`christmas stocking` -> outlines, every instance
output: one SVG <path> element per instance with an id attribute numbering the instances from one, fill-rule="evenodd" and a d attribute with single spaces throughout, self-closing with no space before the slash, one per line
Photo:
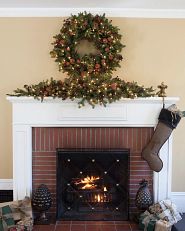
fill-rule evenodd
<path id="1" fill-rule="evenodd" d="M 175 105 L 171 105 L 168 109 L 162 109 L 159 116 L 158 120 L 159 120 L 153 135 L 149 143 L 142 151 L 141 155 L 144 160 L 146 160 L 149 166 L 152 170 L 157 172 L 161 171 L 162 167 L 163 167 L 163 163 L 159 156 L 158 155 L 161 148 L 171 134 L 174 128 L 176 128 L 176 127 L 180 120 L 183 115 L 182 114 L 182 113 L 177 110 Z"/>

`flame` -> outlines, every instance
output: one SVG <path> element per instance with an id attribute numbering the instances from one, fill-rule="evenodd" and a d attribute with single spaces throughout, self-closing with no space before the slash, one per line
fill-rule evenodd
<path id="1" fill-rule="evenodd" d="M 103 191 L 106 192 L 107 190 L 106 186 L 105 188 L 104 186 Z"/>
<path id="2" fill-rule="evenodd" d="M 75 182 L 76 185 L 83 184 L 85 185 L 80 188 L 82 189 L 94 189 L 98 186 L 95 184 L 96 181 L 100 179 L 100 177 L 88 176 L 82 179 L 78 182 Z"/>
<path id="3" fill-rule="evenodd" d="M 102 202 L 101 199 L 101 198 L 100 194 L 97 194 L 97 196 L 96 194 L 94 198 L 95 202 Z"/>
<path id="4" fill-rule="evenodd" d="M 81 180 L 81 183 L 95 183 L 93 182 L 97 180 L 101 178 L 92 176 L 90 177 L 88 176 Z"/>
<path id="5" fill-rule="evenodd" d="M 94 189 L 98 186 L 97 185 L 86 183 L 88 184 L 86 184 L 82 187 L 80 188 L 83 189 Z"/>

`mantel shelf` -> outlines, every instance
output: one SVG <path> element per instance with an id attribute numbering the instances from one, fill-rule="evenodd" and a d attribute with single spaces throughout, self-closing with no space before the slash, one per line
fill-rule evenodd
<path id="1" fill-rule="evenodd" d="M 35 97 L 20 96 L 22 97 L 11 96 L 7 96 L 7 100 L 13 103 L 52 103 L 71 104 L 75 104 L 79 102 L 80 100 L 81 99 L 69 100 L 63 100 L 60 98 L 45 97 L 43 101 L 41 101 L 41 98 L 37 99 L 33 98 Z M 159 104 L 160 102 L 162 105 L 163 101 L 162 97 L 140 97 L 138 98 L 131 99 L 129 98 L 124 98 L 111 104 L 107 104 L 107 106 L 115 104 L 126 103 L 145 103 L 155 103 Z M 179 97 L 165 97 L 164 102 L 170 104 L 177 103 L 175 102 L 179 101 Z M 88 103 L 85 104 L 88 105 Z"/>

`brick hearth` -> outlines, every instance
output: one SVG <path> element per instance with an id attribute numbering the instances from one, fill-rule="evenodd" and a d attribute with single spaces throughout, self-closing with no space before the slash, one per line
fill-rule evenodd
<path id="1" fill-rule="evenodd" d="M 139 228 L 137 224 L 129 221 L 104 221 L 85 221 L 87 222 L 79 221 L 57 221 L 56 224 L 44 225 L 38 225 L 34 226 L 33 231 L 139 231 Z"/>
<path id="2" fill-rule="evenodd" d="M 135 196 L 139 186 L 139 181 L 144 178 L 148 180 L 150 189 L 152 192 L 153 184 L 153 172 L 149 168 L 146 162 L 142 160 L 140 155 L 142 149 L 150 139 L 153 132 L 153 128 L 100 128 L 95 127 L 91 128 L 76 128 L 62 127 L 54 128 L 36 127 L 32 129 L 32 150 L 33 154 L 32 158 L 33 182 L 33 192 L 37 188 L 39 184 L 43 183 L 47 185 L 52 194 L 53 201 L 53 205 L 49 212 L 55 213 L 56 187 L 56 148 L 108 148 L 112 149 L 117 148 L 130 148 L 130 160 L 129 199 L 130 206 L 129 209 L 131 215 L 137 211 L 134 202 Z"/>

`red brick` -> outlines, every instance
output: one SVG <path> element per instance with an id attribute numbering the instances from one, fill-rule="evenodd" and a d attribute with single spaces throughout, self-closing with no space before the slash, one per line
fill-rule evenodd
<path id="1" fill-rule="evenodd" d="M 70 226 L 71 225 L 65 224 L 58 224 L 60 225 L 56 225 L 56 227 L 55 231 L 71 231 Z"/>
<path id="2" fill-rule="evenodd" d="M 102 225 L 102 231 L 116 231 L 116 229 L 115 225 L 110 225 L 112 224 L 108 225 Z"/>
<path id="3" fill-rule="evenodd" d="M 56 224 L 59 225 L 65 225 L 63 224 L 67 225 L 71 225 L 72 221 L 56 221 Z"/>
<path id="4" fill-rule="evenodd" d="M 124 224 L 120 225 L 116 225 L 116 231 L 131 231 L 131 227 L 130 224 Z"/>
<path id="5" fill-rule="evenodd" d="M 93 225 L 86 225 L 86 231 L 102 231 L 101 225 L 95 225 L 91 224 Z"/>
<path id="6" fill-rule="evenodd" d="M 56 170 L 56 163 L 55 165 L 51 164 L 53 165 L 47 165 L 41 164 L 43 165 L 38 164 L 37 165 L 33 165 L 32 168 L 33 171 L 39 170 L 40 171 L 46 171 L 47 170 L 49 172 L 55 172 Z"/>
<path id="7" fill-rule="evenodd" d="M 96 128 L 95 131 L 96 131 L 95 136 L 95 148 L 101 148 L 101 128 Z"/>
<path id="8" fill-rule="evenodd" d="M 56 162 L 55 159 L 56 159 L 56 155 L 52 154 L 53 155 L 43 155 L 45 154 L 41 155 L 39 153 L 35 153 L 33 156 L 33 163 L 37 164 L 42 161 L 55 162 Z"/>
<path id="9" fill-rule="evenodd" d="M 143 171 L 147 170 L 149 170 L 151 169 L 147 166 L 149 165 L 142 165 L 144 164 L 138 165 L 133 164 L 133 165 L 130 166 L 130 170 L 136 171 L 137 170 L 145 170 Z"/>
<path id="10" fill-rule="evenodd" d="M 54 231 L 55 229 L 55 225 L 35 225 L 34 224 L 33 231 Z"/>
<path id="11" fill-rule="evenodd" d="M 73 225 L 72 223 L 71 228 L 71 230 L 69 231 L 85 231 L 85 225 Z M 62 231 L 63 231 L 63 230 L 62 229 Z"/>
<path id="12" fill-rule="evenodd" d="M 37 151 L 33 152 L 33 156 L 38 157 L 36 156 L 43 157 L 55 157 L 56 153 L 56 149 L 55 151 L 50 151 L 49 148 L 47 152 L 46 150 L 44 151 Z"/>
<path id="13" fill-rule="evenodd" d="M 126 225 L 130 224 L 130 221 L 126 220 L 128 221 L 114 221 L 115 225 Z"/>
<path id="14" fill-rule="evenodd" d="M 56 128 L 54 130 L 54 148 L 60 148 L 59 141 L 59 130 L 60 129 Z"/>
<path id="15" fill-rule="evenodd" d="M 36 152 L 37 150 L 40 151 L 40 129 L 42 128 L 35 128 L 35 142 L 36 140 L 35 147 Z"/>

